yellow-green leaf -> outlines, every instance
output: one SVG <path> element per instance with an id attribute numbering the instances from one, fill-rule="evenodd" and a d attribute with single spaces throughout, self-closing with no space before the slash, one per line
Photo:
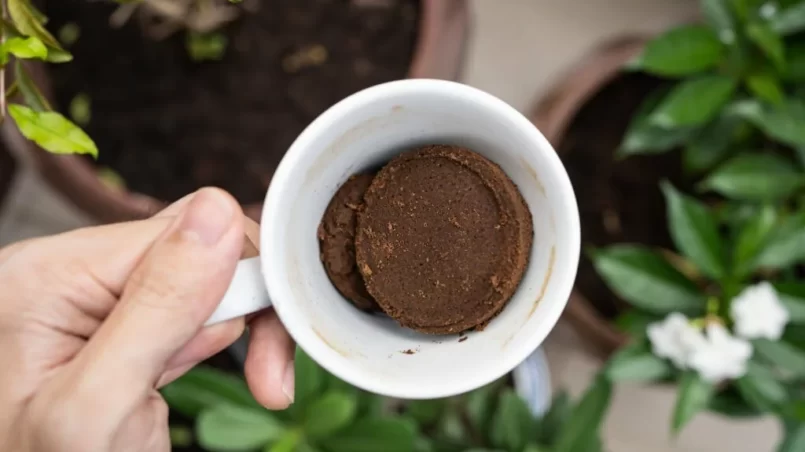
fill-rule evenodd
<path id="1" fill-rule="evenodd" d="M 748 76 L 745 82 L 750 92 L 751 92 L 757 97 L 767 102 L 778 105 L 783 102 L 784 94 L 781 86 L 778 80 L 773 75 L 766 73 L 756 73 Z"/>
<path id="2" fill-rule="evenodd" d="M 8 11 L 17 29 L 22 33 L 28 36 L 37 38 L 43 42 L 46 46 L 56 49 L 63 50 L 58 42 L 43 26 L 41 20 L 41 13 L 35 10 L 27 0 L 7 0 Z"/>
<path id="3" fill-rule="evenodd" d="M 21 38 L 23 37 L 15 37 L 9 39 L 0 47 L 0 51 L 3 55 L 10 54 L 23 59 L 37 59 L 44 60 L 47 58 L 48 52 L 47 48 L 42 41 L 35 37 Z"/>
<path id="4" fill-rule="evenodd" d="M 768 24 L 761 22 L 755 22 L 748 25 L 746 29 L 747 36 L 767 55 L 777 68 L 782 69 L 785 67 L 785 58 L 784 45 L 782 39 Z"/>
<path id="5" fill-rule="evenodd" d="M 38 112 L 21 104 L 10 104 L 8 107 L 9 113 L 16 123 L 21 133 L 47 151 L 58 154 L 88 154 L 97 158 L 98 152 L 97 146 L 85 132 L 62 115 L 56 112 Z"/>

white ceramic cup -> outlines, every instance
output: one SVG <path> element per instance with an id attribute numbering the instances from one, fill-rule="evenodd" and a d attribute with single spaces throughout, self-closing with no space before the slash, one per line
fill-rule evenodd
<path id="1" fill-rule="evenodd" d="M 366 89 L 337 103 L 312 122 L 295 141 L 277 169 L 267 193 L 261 223 L 261 256 L 240 262 L 230 289 L 208 324 L 247 314 L 272 305 L 292 337 L 317 363 L 336 376 L 362 389 L 389 396 L 416 399 L 445 397 L 476 389 L 511 371 L 537 349 L 555 325 L 565 307 L 575 278 L 580 250 L 580 229 L 577 203 L 567 173 L 551 145 L 529 120 L 504 102 L 480 90 L 456 82 L 418 79 L 386 83 Z M 351 175 L 370 168 L 378 168 L 399 153 L 426 144 L 450 144 L 468 147 L 500 165 L 521 191 L 533 216 L 534 242 L 527 271 L 517 291 L 504 309 L 482 332 L 471 332 L 460 342 L 458 336 L 425 335 L 402 327 L 386 316 L 362 313 L 347 302 L 331 284 L 320 260 L 317 229 L 329 201 L 341 184 Z"/>

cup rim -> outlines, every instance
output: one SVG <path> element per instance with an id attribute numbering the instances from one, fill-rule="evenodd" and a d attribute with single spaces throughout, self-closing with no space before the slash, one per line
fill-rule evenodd
<path id="1" fill-rule="evenodd" d="M 379 84 L 350 95 L 332 106 L 314 120 L 297 138 L 279 164 L 267 192 L 261 219 L 261 260 L 264 281 L 278 317 L 292 338 L 315 362 L 334 375 L 351 384 L 368 391 L 391 397 L 414 399 L 427 399 L 447 397 L 467 392 L 492 382 L 510 372 L 537 350 L 556 325 L 568 302 L 575 279 L 580 256 L 580 219 L 574 191 L 568 175 L 559 157 L 543 134 L 521 113 L 504 101 L 482 90 L 456 82 L 433 79 L 406 79 Z M 305 158 L 305 150 L 336 119 L 373 102 L 377 97 L 396 96 L 408 91 L 438 90 L 454 96 L 471 97 L 486 108 L 511 120 L 527 134 L 539 152 L 544 152 L 549 171 L 557 174 L 556 195 L 562 204 L 562 222 L 568 230 L 566 267 L 554 269 L 555 296 L 541 317 L 542 321 L 530 331 L 519 347 L 511 349 L 492 365 L 483 365 L 484 370 L 461 380 L 437 387 L 430 385 L 413 385 L 403 388 L 391 386 L 380 379 L 370 377 L 356 366 L 346 366 L 330 358 L 315 343 L 322 340 L 307 332 L 298 322 L 298 313 L 290 313 L 294 309 L 280 300 L 291 297 L 290 284 L 271 271 L 273 259 L 271 255 L 273 244 L 285 239 L 278 235 L 274 212 L 282 205 L 288 184 L 295 176 L 295 170 Z"/>

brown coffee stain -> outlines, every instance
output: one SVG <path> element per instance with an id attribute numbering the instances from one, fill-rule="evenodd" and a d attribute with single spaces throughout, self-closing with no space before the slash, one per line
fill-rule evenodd
<path id="1" fill-rule="evenodd" d="M 539 295 L 535 301 L 530 311 L 528 317 L 530 317 L 535 312 L 536 308 L 543 298 L 547 289 L 548 283 L 550 278 L 552 274 L 555 263 L 556 251 L 555 246 L 552 246 L 550 251 L 549 260 L 548 266 Z"/>
<path id="2" fill-rule="evenodd" d="M 537 187 L 542 194 L 546 195 L 544 187 L 541 182 L 540 178 L 538 176 L 536 171 L 524 158 L 520 157 L 519 159 L 521 163 L 526 170 L 536 183 Z"/>
<path id="3" fill-rule="evenodd" d="M 333 345 L 328 339 L 326 339 L 324 335 L 314 327 L 312 327 L 313 332 L 328 346 L 336 352 L 341 355 L 347 358 L 350 358 L 350 354 Z"/>

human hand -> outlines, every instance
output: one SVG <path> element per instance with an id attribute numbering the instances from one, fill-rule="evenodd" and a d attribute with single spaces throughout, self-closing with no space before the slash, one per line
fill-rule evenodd
<path id="1" fill-rule="evenodd" d="M 255 254 L 257 225 L 244 217 L 239 205 L 228 194 L 216 189 L 204 189 L 179 201 L 151 219 L 78 230 L 56 236 L 21 242 L 0 251 L 0 420 L 0 450 L 23 452 L 90 451 L 170 451 L 166 403 L 156 390 L 233 342 L 242 334 L 247 320 L 237 319 L 203 328 L 204 324 L 227 289 L 241 252 Z M 293 344 L 272 310 L 249 318 L 250 342 L 245 371 L 249 386 L 258 401 L 270 409 L 286 408 L 293 398 Z"/>

